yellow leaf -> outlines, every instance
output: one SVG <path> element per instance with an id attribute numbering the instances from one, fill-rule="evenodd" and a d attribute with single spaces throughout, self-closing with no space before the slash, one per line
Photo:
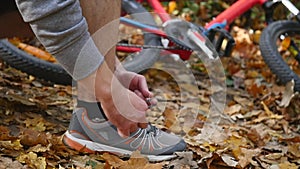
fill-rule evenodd
<path id="1" fill-rule="evenodd" d="M 288 37 L 286 37 L 281 43 L 281 49 L 282 51 L 286 51 L 289 47 L 291 43 L 291 39 Z"/>
<path id="2" fill-rule="evenodd" d="M 205 147 L 208 147 L 210 152 L 215 152 L 217 149 L 217 147 L 212 145 L 207 142 L 203 143 L 204 148 Z"/>
<path id="3" fill-rule="evenodd" d="M 175 9 L 177 8 L 177 4 L 176 1 L 170 1 L 168 4 L 168 13 L 171 14 L 172 14 Z"/>
<path id="4" fill-rule="evenodd" d="M 18 161 L 22 163 L 25 163 L 32 168 L 41 169 L 45 169 L 47 165 L 46 160 L 46 158 L 44 157 L 38 157 L 36 153 L 30 152 L 26 154 L 22 154 L 18 157 L 17 158 Z"/>
<path id="5" fill-rule="evenodd" d="M 295 164 L 291 163 L 287 161 L 284 162 L 280 164 L 279 163 L 279 168 L 282 169 L 298 169 L 298 166 Z"/>
<path id="6" fill-rule="evenodd" d="M 240 138 L 235 136 L 231 136 L 230 138 L 225 141 L 229 144 L 228 146 L 232 151 L 233 154 L 235 158 L 238 158 L 241 154 L 241 147 L 247 145 L 247 142 L 245 138 L 241 137 Z"/>
<path id="7" fill-rule="evenodd" d="M 45 152 L 50 151 L 50 147 L 53 145 L 49 144 L 47 146 L 43 146 L 40 144 L 38 144 L 32 147 L 30 147 L 28 151 L 39 153 L 37 152 Z"/>
<path id="8" fill-rule="evenodd" d="M 289 144 L 288 148 L 289 152 L 295 156 L 295 157 L 300 158 L 300 150 L 299 146 L 300 148 L 300 143 L 291 143 L 293 144 Z"/>
<path id="9" fill-rule="evenodd" d="M 19 139 L 12 142 L 13 141 L 0 141 L 0 147 L 3 148 L 11 150 L 21 150 L 22 146 L 23 147 L 20 143 L 20 140 Z"/>
<path id="10" fill-rule="evenodd" d="M 265 111 L 267 115 L 271 117 L 272 116 L 274 116 L 274 113 L 268 108 L 266 104 L 262 101 L 261 104 L 262 104 Z"/>

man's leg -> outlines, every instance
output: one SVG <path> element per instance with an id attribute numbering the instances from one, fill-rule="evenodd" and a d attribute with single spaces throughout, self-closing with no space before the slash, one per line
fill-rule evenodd
<path id="1" fill-rule="evenodd" d="M 121 0 L 82 0 L 80 1 L 83 14 L 87 21 L 90 33 L 96 45 L 101 53 L 105 58 L 105 65 L 110 69 L 112 73 L 114 73 L 115 67 L 115 46 L 118 40 L 119 24 L 119 20 L 121 8 Z M 80 99 L 92 101 L 94 96 L 90 96 L 83 90 L 79 84 L 78 89 L 78 94 Z"/>
<path id="2" fill-rule="evenodd" d="M 174 157 L 173 153 L 177 151 L 181 151 L 185 149 L 186 144 L 181 138 L 164 132 L 149 124 L 145 123 L 145 112 L 148 107 L 144 100 L 131 90 L 134 89 L 139 90 L 147 88 L 145 79 L 138 75 L 134 75 L 135 78 L 131 78 L 132 82 L 136 81 L 136 83 L 130 83 L 130 90 L 123 88 L 128 86 L 122 84 L 116 79 L 115 74 L 116 65 L 115 48 L 117 41 L 118 29 L 120 13 L 120 1 L 116 0 L 92 0 L 88 1 L 81 1 L 84 16 L 88 22 L 90 32 L 93 39 L 101 54 L 105 56 L 105 60 L 95 74 L 88 77 L 78 82 L 78 98 L 82 101 L 79 101 L 78 107 L 83 107 L 86 109 L 75 109 L 71 120 L 69 130 L 65 133 L 64 142 L 71 147 L 78 150 L 84 150 L 89 152 L 98 151 L 104 151 L 115 152 L 119 154 L 128 154 L 137 149 L 155 160 L 164 160 Z M 151 92 L 147 93 L 144 97 L 149 97 Z M 127 73 L 123 73 L 124 76 L 131 75 Z M 95 89 L 95 93 L 90 91 Z M 113 94 L 116 98 L 111 98 Z M 102 105 L 96 102 L 100 101 Z M 131 84 L 135 86 L 133 89 Z M 120 136 L 127 136 L 126 138 Z M 107 90 L 109 94 L 106 94 Z"/>

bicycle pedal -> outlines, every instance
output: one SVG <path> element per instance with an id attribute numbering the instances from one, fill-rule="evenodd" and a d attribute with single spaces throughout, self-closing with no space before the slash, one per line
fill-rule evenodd
<path id="1" fill-rule="evenodd" d="M 235 41 L 234 39 L 229 32 L 224 29 L 220 28 L 212 28 L 214 29 L 210 29 L 207 33 L 207 36 L 208 38 L 212 43 L 215 47 L 216 50 L 219 54 L 219 56 L 228 57 L 230 56 L 235 45 Z"/>

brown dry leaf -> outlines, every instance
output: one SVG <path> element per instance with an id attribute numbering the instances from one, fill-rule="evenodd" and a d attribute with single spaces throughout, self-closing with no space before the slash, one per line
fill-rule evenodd
<path id="1" fill-rule="evenodd" d="M 104 166 L 105 164 L 99 161 L 103 161 L 102 156 L 98 154 L 92 154 L 94 155 L 88 154 L 90 155 L 73 156 L 72 157 L 72 161 L 76 167 L 76 169 L 104 169 Z M 66 169 L 68 168 L 69 169 L 68 166 Z M 62 169 L 64 168 L 59 168 Z M 72 169 L 74 169 L 73 167 Z"/>
<path id="2" fill-rule="evenodd" d="M 24 129 L 20 136 L 21 142 L 22 145 L 29 146 L 34 146 L 39 144 L 43 145 L 47 145 L 48 144 L 47 135 L 45 133 L 39 132 L 35 130 L 29 129 Z"/>
<path id="3" fill-rule="evenodd" d="M 299 169 L 299 166 L 293 163 L 288 162 L 290 161 L 286 161 L 284 162 L 279 164 L 279 168 L 282 169 Z"/>
<path id="4" fill-rule="evenodd" d="M 270 138 L 271 137 L 269 131 L 268 127 L 263 124 L 257 124 L 259 125 L 255 125 L 251 126 L 251 129 L 247 132 L 247 136 L 249 140 L 251 140 L 254 144 L 258 146 L 262 146 L 265 145 L 265 144 Z"/>
<path id="5" fill-rule="evenodd" d="M 180 125 L 180 122 L 178 118 L 177 117 L 177 111 L 174 110 L 169 108 L 165 108 L 167 109 L 163 112 L 163 115 L 165 119 L 165 124 L 166 128 L 175 133 L 179 133 L 182 129 Z"/>
<path id="6" fill-rule="evenodd" d="M 250 98 L 246 97 L 242 97 L 238 95 L 234 95 L 234 101 L 235 101 L 241 105 L 243 107 L 253 107 L 253 102 Z"/>
<path id="7" fill-rule="evenodd" d="M 234 26 L 232 30 L 233 30 L 235 42 L 236 42 L 236 46 L 234 51 L 232 52 L 238 52 L 239 56 L 243 58 L 248 58 L 252 56 L 254 51 L 256 50 L 255 47 L 256 47 L 251 40 L 251 38 L 248 31 L 246 29 L 240 28 L 236 26 Z"/>
<path id="8" fill-rule="evenodd" d="M 161 169 L 165 163 L 159 163 L 151 164 L 146 158 L 141 155 L 139 151 L 134 151 L 136 152 L 133 152 L 129 160 L 125 161 L 114 155 L 108 153 L 104 153 L 102 157 L 106 160 L 106 167 L 112 167 L 118 169 Z"/>
<path id="9" fill-rule="evenodd" d="M 241 45 L 250 44 L 252 43 L 251 38 L 249 34 L 246 29 L 243 29 L 236 26 L 235 27 L 234 25 L 233 30 L 236 34 L 236 36 L 235 40 L 237 44 L 237 45 Z"/>
<path id="10" fill-rule="evenodd" d="M 198 168 L 197 162 L 193 160 L 193 152 L 176 152 L 176 154 L 179 158 L 171 162 L 168 166 L 171 168 L 171 167 L 175 169 L 192 168 Z"/>
<path id="11" fill-rule="evenodd" d="M 219 126 L 208 124 L 204 124 L 203 128 L 201 129 L 201 133 L 192 138 L 198 142 L 198 144 L 202 144 L 206 142 L 210 145 L 220 145 L 224 144 L 230 134 L 226 131 L 224 130 Z"/>
<path id="12" fill-rule="evenodd" d="M 23 169 L 27 168 L 21 164 L 21 163 L 17 161 L 13 161 L 11 158 L 5 157 L 0 157 L 0 169 L 20 169 L 25 168 Z"/>
<path id="13" fill-rule="evenodd" d="M 292 81 L 288 82 L 285 87 L 284 93 L 283 94 L 282 99 L 279 105 L 280 107 L 284 107 L 285 108 L 289 106 L 290 102 L 295 95 L 297 93 L 294 93 L 294 87 L 295 83 L 293 79 Z"/>
<path id="14" fill-rule="evenodd" d="M 269 118 L 276 119 L 281 119 L 284 117 L 282 115 L 278 115 L 273 113 L 263 101 L 260 103 L 262 104 L 265 111 L 265 112 Z"/>
<path id="15" fill-rule="evenodd" d="M 263 85 L 259 85 L 255 83 L 254 83 L 249 86 L 247 88 L 248 93 L 255 97 L 260 96 L 258 95 L 263 94 L 266 87 Z"/>
<path id="16" fill-rule="evenodd" d="M 280 138 L 280 142 L 281 141 L 289 142 L 300 143 L 300 136 L 298 135 L 296 136 L 295 136 L 287 138 Z"/>
<path id="17" fill-rule="evenodd" d="M 235 157 L 237 160 L 240 155 L 241 157 L 242 150 L 241 152 L 241 147 L 244 146 L 246 146 L 248 143 L 247 139 L 245 137 L 241 137 L 231 136 L 231 137 L 226 140 L 226 141 L 228 144 L 228 148 L 230 148 L 232 152 L 234 157 Z"/>
<path id="18" fill-rule="evenodd" d="M 243 116 L 245 119 L 249 119 L 257 116 L 261 114 L 262 114 L 263 111 L 261 110 L 253 110 L 249 112 L 243 115 Z"/>
<path id="19" fill-rule="evenodd" d="M 239 104 L 236 104 L 229 107 L 226 107 L 224 111 L 225 114 L 230 115 L 230 116 L 239 112 L 242 108 L 243 107 Z"/>
<path id="20" fill-rule="evenodd" d="M 10 131 L 9 128 L 8 128 L 4 126 L 0 126 L 0 134 L 1 132 L 0 136 L 0 140 L 3 141 L 14 139 L 14 137 L 10 135 Z"/>
<path id="21" fill-rule="evenodd" d="M 288 147 L 288 151 L 294 156 L 298 158 L 300 158 L 300 143 L 291 143 L 293 144 L 289 144 Z"/>
<path id="22" fill-rule="evenodd" d="M 238 157 L 239 161 L 238 161 L 240 166 L 243 168 L 244 168 L 251 163 L 251 162 L 253 158 L 254 157 L 260 154 L 262 150 L 258 149 L 251 149 L 241 148 L 241 155 Z"/>
<path id="23" fill-rule="evenodd" d="M 225 160 L 224 162 L 224 160 L 221 155 L 217 153 L 213 153 L 211 157 L 206 160 L 206 167 L 209 169 L 222 169 L 231 168 L 227 165 L 230 164 L 231 165 L 236 165 L 232 162 L 229 162 L 229 159 L 228 158 L 224 156 Z M 227 164 L 226 162 L 227 162 L 229 163 Z M 231 158 L 230 160 L 232 160 Z"/>
<path id="24" fill-rule="evenodd" d="M 289 120 L 296 122 L 300 120 L 300 94 L 296 94 L 292 99 L 289 105 L 285 110 L 285 113 Z"/>

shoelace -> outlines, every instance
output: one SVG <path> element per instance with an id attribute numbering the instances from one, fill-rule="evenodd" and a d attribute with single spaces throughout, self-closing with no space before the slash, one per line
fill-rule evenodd
<path id="1" fill-rule="evenodd" d="M 156 136 L 158 131 L 157 127 L 156 127 L 152 125 L 150 123 L 146 129 L 147 133 L 148 134 L 152 133 L 154 137 Z"/>

